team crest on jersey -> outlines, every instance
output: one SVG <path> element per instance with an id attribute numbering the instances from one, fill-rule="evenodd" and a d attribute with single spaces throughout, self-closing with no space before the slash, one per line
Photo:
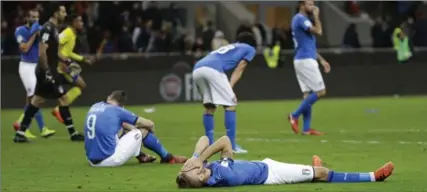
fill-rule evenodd
<path id="1" fill-rule="evenodd" d="M 181 95 L 182 89 L 182 81 L 180 77 L 179 76 L 172 74 L 171 74 L 164 76 L 161 80 L 161 81 L 159 85 L 160 93 L 163 99 L 167 101 L 174 101 L 178 99 Z"/>
<path id="2" fill-rule="evenodd" d="M 310 175 L 311 174 L 311 170 L 309 169 L 302 169 L 302 175 Z"/>

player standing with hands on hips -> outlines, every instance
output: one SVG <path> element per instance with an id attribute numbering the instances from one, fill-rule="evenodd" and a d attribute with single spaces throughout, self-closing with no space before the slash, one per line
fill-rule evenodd
<path id="1" fill-rule="evenodd" d="M 37 80 L 35 72 L 36 68 L 39 58 L 39 54 L 38 43 L 39 45 L 38 37 L 41 27 L 38 22 L 39 18 L 39 12 L 36 10 L 28 10 L 26 17 L 26 23 L 23 25 L 17 27 L 15 31 L 16 40 L 19 45 L 20 51 L 19 74 L 27 94 L 26 105 L 26 109 L 34 94 Z M 35 114 L 35 118 L 39 127 L 40 133 L 41 136 L 46 138 L 51 136 L 55 134 L 55 131 L 45 127 L 43 116 L 41 111 L 39 111 Z M 19 130 L 20 124 L 25 114 L 21 114 L 20 118 L 13 124 L 14 130 Z M 34 135 L 27 129 L 25 133 L 25 137 L 32 139 L 37 137 Z"/>
<path id="2" fill-rule="evenodd" d="M 205 108 L 205 112 L 203 116 L 203 122 L 205 130 L 205 134 L 209 139 L 211 145 L 214 141 L 214 120 L 213 116 L 217 106 L 219 105 L 224 107 L 225 111 L 225 126 L 227 135 L 230 139 L 232 144 L 232 148 L 235 153 L 247 153 L 247 151 L 238 146 L 235 141 L 236 133 L 236 111 L 237 100 L 233 90 L 234 85 L 239 81 L 246 66 L 254 57 L 256 53 L 255 48 L 251 46 L 250 40 L 251 42 L 253 39 L 253 34 L 245 32 L 238 35 L 236 43 L 223 46 L 207 55 L 195 64 L 192 75 L 193 80 L 199 92 L 203 99 L 203 104 Z M 229 81 L 225 72 L 234 70 Z"/>
<path id="3" fill-rule="evenodd" d="M 59 110 L 70 135 L 70 139 L 73 141 L 83 141 L 84 139 L 83 135 L 79 134 L 74 128 L 72 117 L 68 107 L 69 103 L 67 96 L 65 95 L 62 83 L 56 70 L 59 59 L 58 50 L 59 43 L 58 40 L 58 32 L 57 28 L 67 15 L 65 6 L 54 3 L 52 3 L 47 11 L 50 17 L 48 21 L 43 26 L 40 32 L 39 41 L 39 61 L 36 70 L 37 81 L 34 95 L 32 98 L 30 103 L 25 111 L 24 116 L 19 129 L 16 133 L 14 139 L 14 143 L 27 143 L 28 139 L 25 135 L 26 130 L 30 124 L 32 119 L 46 99 L 57 99 L 60 105 Z M 71 71 L 79 71 L 77 68 L 70 64 L 69 66 Z M 66 58 L 60 58 L 64 60 Z"/>
<path id="4" fill-rule="evenodd" d="M 302 135 L 321 135 L 324 134 L 311 128 L 312 109 L 312 105 L 314 105 L 318 99 L 326 94 L 326 90 L 322 75 L 317 62 L 319 60 L 324 69 L 324 73 L 330 73 L 331 68 L 328 62 L 317 52 L 315 35 L 322 36 L 322 26 L 319 15 L 319 8 L 315 6 L 314 1 L 298 1 L 299 11 L 292 19 L 292 32 L 295 49 L 294 66 L 298 82 L 303 94 L 304 99 L 299 108 L 288 116 L 289 121 L 292 129 L 297 135 L 299 132 L 299 128 L 298 119 L 302 114 L 304 123 Z M 314 25 L 309 18 L 312 14 L 314 18 Z"/>

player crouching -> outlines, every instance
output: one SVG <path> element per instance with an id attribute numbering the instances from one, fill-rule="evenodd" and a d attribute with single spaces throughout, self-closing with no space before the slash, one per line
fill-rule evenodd
<path id="1" fill-rule="evenodd" d="M 389 162 L 374 172 L 358 173 L 360 172 L 336 172 L 322 166 L 321 159 L 317 156 L 313 156 L 313 166 L 283 163 L 268 158 L 261 161 L 240 161 L 232 159 L 232 150 L 231 143 L 228 137 L 224 136 L 215 142 L 213 145 L 209 146 L 208 137 L 202 136 L 196 145 L 194 157 L 188 160 L 177 177 L 176 182 L 179 188 L 221 187 L 227 187 L 245 185 L 269 185 L 288 184 L 310 182 L 350 183 L 361 182 L 374 182 L 383 181 L 392 174 L 394 167 L 393 163 Z M 221 160 L 206 164 L 204 162 L 216 153 L 220 153 Z"/>
<path id="2" fill-rule="evenodd" d="M 92 106 L 87 114 L 85 126 L 85 147 L 87 159 L 92 167 L 114 167 L 121 166 L 133 157 L 136 157 L 140 163 L 147 163 L 155 161 L 155 157 L 149 156 L 141 152 L 142 145 L 158 154 L 161 158 L 161 163 L 167 163 L 171 164 L 180 163 L 185 163 L 188 158 L 180 156 L 175 156 L 168 152 L 153 133 L 154 129 L 154 123 L 150 120 L 138 116 L 123 108 L 123 105 L 126 100 L 126 94 L 122 91 L 115 91 L 110 94 L 105 102 L 98 102 Z M 129 131 L 119 138 L 118 134 L 122 127 Z"/>

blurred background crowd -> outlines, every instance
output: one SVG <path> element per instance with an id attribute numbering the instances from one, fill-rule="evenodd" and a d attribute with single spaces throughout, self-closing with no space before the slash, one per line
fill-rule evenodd
<path id="1" fill-rule="evenodd" d="M 254 34 L 256 45 L 259 49 L 273 45 L 279 45 L 283 49 L 292 49 L 293 45 L 290 30 L 290 20 L 295 11 L 295 7 L 289 6 L 285 11 L 277 9 L 273 3 L 272 7 L 276 10 L 275 16 L 269 16 L 274 11 L 262 9 L 258 4 L 255 8 L 253 3 L 246 6 L 249 12 L 254 12 L 256 20 L 250 21 L 241 20 L 240 25 L 236 27 L 234 36 L 222 28 L 227 21 L 217 15 L 207 14 L 210 6 L 198 6 L 194 11 L 188 3 L 158 1 L 114 1 L 110 2 L 68 1 L 65 4 L 69 13 L 74 12 L 83 16 L 85 28 L 78 36 L 79 43 L 77 45 L 78 52 L 85 53 L 117 53 L 140 52 L 179 52 L 198 55 L 219 47 L 233 41 L 236 34 L 243 31 L 248 31 Z M 400 28 L 402 34 L 408 37 L 412 46 L 427 46 L 427 2 L 398 1 L 390 2 L 348 1 L 344 2 L 328 2 L 333 7 L 338 8 L 354 21 L 346 26 L 344 32 L 340 34 L 341 38 L 338 48 L 356 48 L 369 46 L 382 48 L 393 47 L 393 34 L 396 28 Z M 35 7 L 41 12 L 41 24 L 48 19 L 43 15 L 44 7 L 50 2 L 40 2 L 22 1 L 20 2 L 2 2 L 1 13 L 1 41 L 2 55 L 18 55 L 18 47 L 14 35 L 15 28 L 24 23 L 24 12 Z M 360 42 L 364 37 L 360 37 L 357 25 L 362 20 L 370 20 L 370 37 L 372 41 L 367 46 Z M 319 43 L 319 47 L 338 47 L 327 43 Z M 189 20 L 189 12 L 194 12 L 195 17 Z M 260 12 L 267 16 L 260 16 Z M 197 5 L 197 2 L 190 2 Z M 283 15 L 283 11 L 288 13 Z M 323 22 L 328 22 L 323 18 Z"/>

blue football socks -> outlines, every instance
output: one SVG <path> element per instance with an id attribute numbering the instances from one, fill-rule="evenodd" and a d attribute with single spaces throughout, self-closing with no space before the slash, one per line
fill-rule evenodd
<path id="1" fill-rule="evenodd" d="M 143 140 L 143 145 L 147 148 L 154 152 L 162 158 L 164 158 L 169 154 L 168 152 L 163 146 L 160 142 L 158 138 L 153 134 L 152 133 L 148 133 L 146 137 Z"/>
<path id="2" fill-rule="evenodd" d="M 204 114 L 203 118 L 203 122 L 205 130 L 205 134 L 209 139 L 209 145 L 212 145 L 214 141 L 214 116 L 211 114 Z"/>
<path id="3" fill-rule="evenodd" d="M 312 92 L 314 93 L 309 94 L 303 101 L 299 107 L 296 111 L 292 113 L 292 116 L 295 118 L 299 118 L 300 115 L 306 110 L 314 104 L 319 98 L 316 93 Z"/>
<path id="4" fill-rule="evenodd" d="M 310 106 L 309 108 L 304 111 L 302 115 L 303 115 L 303 132 L 307 132 L 309 131 L 311 127 L 312 111 L 312 107 Z"/>
<path id="5" fill-rule="evenodd" d="M 364 182 L 375 182 L 375 177 L 373 172 L 366 173 L 350 172 L 338 172 L 330 171 L 328 175 L 328 182 L 335 183 L 345 183 Z"/>
<path id="6" fill-rule="evenodd" d="M 39 128 L 40 132 L 42 131 L 45 126 L 45 125 L 43 117 L 41 110 L 39 110 L 35 115 L 35 117 L 33 118 L 35 118 Z"/>
<path id="7" fill-rule="evenodd" d="M 232 148 L 235 149 L 236 149 L 236 144 L 235 140 L 236 134 L 236 112 L 234 111 L 227 111 L 226 109 L 225 114 L 225 124 L 227 136 L 228 136 L 232 144 Z"/>

